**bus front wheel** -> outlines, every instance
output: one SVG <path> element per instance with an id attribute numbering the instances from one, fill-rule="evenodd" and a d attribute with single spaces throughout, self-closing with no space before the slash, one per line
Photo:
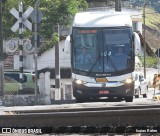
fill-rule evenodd
<path id="1" fill-rule="evenodd" d="M 83 98 L 76 97 L 76 103 L 83 103 L 84 102 Z"/>
<path id="2" fill-rule="evenodd" d="M 133 96 L 127 96 L 129 97 L 125 97 L 125 101 L 128 102 L 133 102 Z"/>

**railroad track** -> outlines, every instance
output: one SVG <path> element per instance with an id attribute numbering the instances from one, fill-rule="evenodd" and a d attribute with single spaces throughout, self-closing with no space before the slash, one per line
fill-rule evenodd
<path id="1" fill-rule="evenodd" d="M 0 115 L 0 127 L 7 127 L 13 128 L 17 127 L 24 128 L 40 128 L 44 129 L 41 131 L 49 131 L 58 133 L 61 132 L 65 131 L 70 133 L 71 132 L 93 132 L 103 133 L 106 132 L 111 132 L 111 133 L 119 131 L 124 132 L 132 132 L 144 130 L 141 128 L 145 128 L 146 131 L 149 130 L 160 132 L 160 105 L 136 105 L 134 106 L 126 106 L 99 108 L 93 108 L 82 110 L 75 110 L 71 109 L 67 110 L 66 109 L 62 110 L 44 110 L 33 111 L 35 110 L 27 111 L 15 111 L 10 114 Z"/>
<path id="2" fill-rule="evenodd" d="M 139 104 L 135 105 L 137 104 L 132 105 L 132 104 L 127 105 L 123 104 L 119 105 L 109 105 L 101 106 L 103 105 L 92 106 L 90 107 L 88 104 L 87 106 L 82 104 L 82 105 L 77 108 L 75 104 L 75 106 L 70 108 L 71 107 L 54 107 L 54 106 L 49 108 L 45 108 L 39 107 L 41 108 L 34 108 L 36 109 L 32 108 L 28 109 L 22 108 L 23 109 L 19 108 L 17 109 L 13 108 L 4 110 L 5 113 L 8 114 L 16 115 L 20 114 L 33 113 L 48 113 L 55 112 L 53 113 L 58 112 L 76 112 L 81 111 L 79 112 L 86 111 L 102 111 L 109 110 L 107 111 L 113 110 L 117 111 L 118 110 L 128 110 L 145 109 L 158 108 L 158 109 L 160 108 L 160 104 Z"/>

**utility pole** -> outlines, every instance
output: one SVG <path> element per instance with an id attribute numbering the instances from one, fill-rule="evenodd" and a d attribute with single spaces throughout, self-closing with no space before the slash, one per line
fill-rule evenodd
<path id="1" fill-rule="evenodd" d="M 143 35 L 144 39 L 143 37 L 144 51 L 144 78 L 146 78 L 146 44 L 145 31 L 145 21 L 146 15 L 145 10 L 147 3 L 147 1 L 146 0 L 144 1 L 143 12 L 143 25 L 144 23 L 143 31 Z"/>
<path id="2" fill-rule="evenodd" d="M 4 77 L 4 71 L 3 73 L 4 68 L 3 57 L 4 59 L 3 54 L 3 32 L 2 17 L 2 0 L 0 0 L 0 101 L 4 102 L 3 101 L 4 89 L 4 85 L 3 81 Z"/>
<path id="3" fill-rule="evenodd" d="M 115 0 L 115 11 L 117 11 L 121 12 L 122 3 L 121 0 Z"/>
<path id="4" fill-rule="evenodd" d="M 37 57 L 38 57 L 37 53 L 38 43 L 39 45 L 38 38 L 38 33 L 39 29 L 38 28 L 38 24 L 41 22 L 42 18 L 42 12 L 39 10 L 40 0 L 38 0 L 35 4 L 35 9 L 32 13 L 31 15 L 31 19 L 34 24 L 32 28 L 33 34 L 33 43 L 32 43 L 34 46 L 34 50 L 35 48 L 34 53 L 34 62 L 35 66 L 34 64 L 35 68 L 35 104 L 37 104 L 37 100 L 38 88 L 38 80 L 37 65 Z"/>
<path id="5" fill-rule="evenodd" d="M 34 24 L 34 40 L 35 54 L 35 104 L 37 104 L 37 100 L 38 86 L 38 80 L 37 65 L 37 45 L 38 41 L 37 43 L 38 31 L 38 10 L 40 2 L 40 0 L 38 0 L 35 5 L 36 20 Z"/>
<path id="6" fill-rule="evenodd" d="M 58 34 L 58 41 L 55 46 L 55 100 L 60 100 L 61 95 L 60 84 L 60 73 L 59 58 L 59 24 L 57 24 L 56 27 L 56 31 Z"/>

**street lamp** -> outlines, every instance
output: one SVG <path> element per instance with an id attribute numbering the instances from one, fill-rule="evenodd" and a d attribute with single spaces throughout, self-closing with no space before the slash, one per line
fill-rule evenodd
<path id="1" fill-rule="evenodd" d="M 145 0 L 144 2 L 143 9 L 143 25 L 144 23 L 143 31 L 143 35 L 144 39 L 143 37 L 144 49 L 144 78 L 146 78 L 146 48 L 145 35 L 145 16 L 146 18 L 145 14 L 146 16 L 145 10 L 146 6 L 148 2 L 148 1 Z"/>

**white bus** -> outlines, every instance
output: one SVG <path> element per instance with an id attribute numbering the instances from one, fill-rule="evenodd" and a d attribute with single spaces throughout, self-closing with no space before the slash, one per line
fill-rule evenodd
<path id="1" fill-rule="evenodd" d="M 123 100 L 123 99 L 127 102 L 132 102 L 134 93 L 134 80 L 132 76 L 135 66 L 135 54 L 140 48 L 140 40 L 138 34 L 133 32 L 132 27 L 132 21 L 129 15 L 125 13 L 121 12 L 109 11 L 95 11 L 93 12 L 87 12 L 77 13 L 74 18 L 71 33 L 66 40 L 66 46 L 71 48 L 67 48 L 65 50 L 70 49 L 71 55 L 72 81 L 73 94 L 77 102 L 82 102 L 86 101 L 90 99 L 98 99 L 102 97 L 110 98 L 114 99 Z M 120 47 L 124 54 L 119 56 L 115 54 L 119 49 Z"/>

